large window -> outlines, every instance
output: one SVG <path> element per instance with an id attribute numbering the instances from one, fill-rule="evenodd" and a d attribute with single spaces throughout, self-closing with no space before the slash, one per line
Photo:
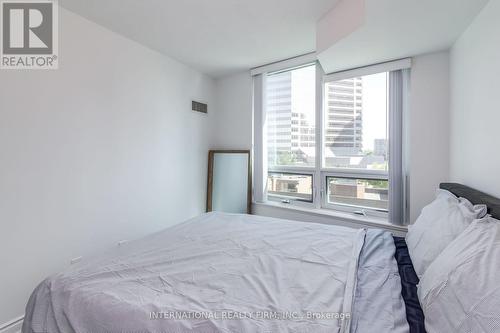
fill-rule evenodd
<path id="1" fill-rule="evenodd" d="M 401 197 L 403 193 L 403 113 L 407 74 L 404 64 L 376 66 L 323 76 L 320 64 L 312 63 L 272 72 L 262 72 L 257 77 L 258 87 L 263 93 L 257 95 L 256 105 L 262 105 L 261 113 L 262 127 L 256 126 L 256 135 L 262 135 L 262 148 L 257 144 L 256 155 L 261 154 L 263 171 L 264 178 L 262 200 L 279 201 L 286 204 L 309 205 L 314 208 L 332 209 L 364 215 L 370 215 L 387 218 L 392 212 L 394 223 L 404 223 L 402 215 L 404 203 L 401 198 L 394 199 L 395 195 Z"/>
<path id="2" fill-rule="evenodd" d="M 364 213 L 377 212 L 387 213 L 389 209 L 388 193 L 389 189 L 388 170 L 388 87 L 389 72 L 383 72 L 375 74 L 344 79 L 329 81 L 324 84 L 323 131 L 323 168 L 329 170 L 325 180 L 326 184 L 324 206 L 344 210 L 360 210 Z"/>

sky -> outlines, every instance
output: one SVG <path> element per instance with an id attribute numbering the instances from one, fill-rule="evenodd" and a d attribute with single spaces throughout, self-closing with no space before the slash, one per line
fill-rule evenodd
<path id="1" fill-rule="evenodd" d="M 364 149 L 374 150 L 374 139 L 382 139 L 387 138 L 387 88 L 387 73 L 381 73 L 362 77 L 363 83 L 363 145 Z"/>

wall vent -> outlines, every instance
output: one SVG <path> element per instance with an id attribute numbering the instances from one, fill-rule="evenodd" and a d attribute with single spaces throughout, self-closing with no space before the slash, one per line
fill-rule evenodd
<path id="1" fill-rule="evenodd" d="M 208 109 L 208 105 L 206 104 L 194 101 L 192 101 L 192 110 L 198 112 L 207 113 Z"/>

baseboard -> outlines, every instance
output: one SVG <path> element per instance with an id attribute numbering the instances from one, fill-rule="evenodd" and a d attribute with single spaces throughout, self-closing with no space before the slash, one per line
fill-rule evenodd
<path id="1" fill-rule="evenodd" d="M 0 333 L 20 333 L 21 331 L 22 326 L 24 317 L 20 315 L 20 317 L 14 319 L 8 322 L 1 324 L 0 325 Z"/>

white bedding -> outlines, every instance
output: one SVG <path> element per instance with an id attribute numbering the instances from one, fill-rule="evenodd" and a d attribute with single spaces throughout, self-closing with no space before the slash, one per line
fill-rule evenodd
<path id="1" fill-rule="evenodd" d="M 489 217 L 471 222 L 466 230 L 455 239 L 429 267 L 418 287 L 419 298 L 425 315 L 425 324 L 427 332 L 432 333 L 450 332 L 463 333 L 496 333 L 500 331 L 500 221 Z"/>
<path id="2" fill-rule="evenodd" d="M 47 279 L 37 287 L 28 304 L 23 332 L 44 332 L 59 333 L 82 332 L 254 332 L 349 332 L 359 256 L 364 242 L 365 231 L 326 225 L 295 222 L 253 216 L 210 213 L 115 249 L 103 255 L 83 261 Z M 238 314 L 244 319 L 223 320 L 219 317 Z M 177 319 L 150 319 L 157 316 L 185 316 Z M 268 319 L 264 316 L 288 316 L 287 320 Z M 308 313 L 322 318 L 305 317 Z M 395 294 L 386 296 L 392 301 Z"/>
<path id="3" fill-rule="evenodd" d="M 352 316 L 351 333 L 369 333 L 373 332 L 388 333 L 407 333 L 410 329 L 406 317 L 406 308 L 401 293 L 402 286 L 395 257 L 395 249 L 393 237 L 389 232 L 371 229 L 367 231 L 364 244 L 359 261 L 356 288 Z"/>
<path id="4" fill-rule="evenodd" d="M 449 191 L 438 189 L 436 192 L 436 199 L 423 209 L 415 224 L 409 226 L 406 238 L 410 256 L 416 272 L 421 280 L 426 270 L 445 248 L 458 236 L 467 228 L 474 219 L 484 216 L 486 209 L 486 205 L 474 205 L 466 199 L 462 198 L 458 198 Z"/>

